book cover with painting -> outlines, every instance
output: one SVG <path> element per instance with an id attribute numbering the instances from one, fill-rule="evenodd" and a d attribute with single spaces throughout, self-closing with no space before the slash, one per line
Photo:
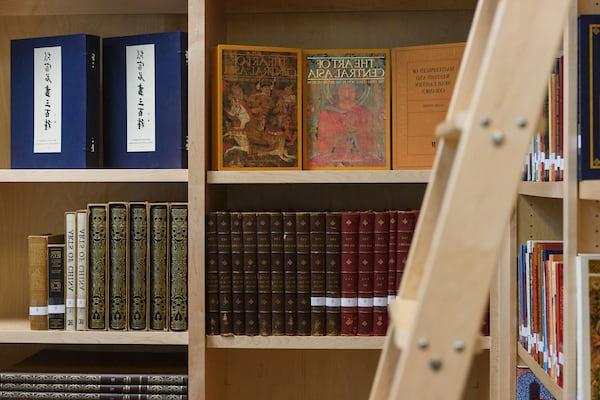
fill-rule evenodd
<path id="1" fill-rule="evenodd" d="M 286 169 L 301 169 L 300 147 L 301 115 L 301 63 L 301 51 L 297 49 L 266 47 L 225 45 L 218 45 L 216 52 L 216 77 L 213 81 L 213 132 L 213 170 Z"/>
<path id="2" fill-rule="evenodd" d="M 304 169 L 390 169 L 390 120 L 389 49 L 345 49 L 343 50 L 305 50 L 304 107 Z"/>

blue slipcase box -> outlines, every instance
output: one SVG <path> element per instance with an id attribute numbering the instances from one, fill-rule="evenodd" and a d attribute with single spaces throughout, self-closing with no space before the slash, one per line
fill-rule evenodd
<path id="1" fill-rule="evenodd" d="M 99 167 L 99 74 L 100 66 L 99 49 L 100 39 L 96 36 L 78 34 L 73 35 L 15 40 L 11 41 L 11 167 L 16 169 L 85 168 Z"/>
<path id="2" fill-rule="evenodd" d="M 110 168 L 187 168 L 187 63 L 186 59 L 187 41 L 187 34 L 180 32 L 169 32 L 122 37 L 108 38 L 103 40 L 104 71 L 103 76 L 104 166 Z"/>

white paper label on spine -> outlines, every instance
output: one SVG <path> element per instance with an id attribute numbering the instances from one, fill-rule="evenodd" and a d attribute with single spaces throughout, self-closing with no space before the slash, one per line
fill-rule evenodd
<path id="1" fill-rule="evenodd" d="M 76 300 L 74 299 L 66 299 L 66 307 L 69 308 L 76 308 Z"/>
<path id="2" fill-rule="evenodd" d="M 341 298 L 341 306 L 344 307 L 357 307 L 358 301 L 358 299 L 356 298 Z"/>
<path id="3" fill-rule="evenodd" d="M 134 45 L 126 47 L 126 65 L 127 129 L 127 152 L 152 152 L 156 150 L 155 119 L 155 53 L 154 43 L 144 45 Z"/>
<path id="4" fill-rule="evenodd" d="M 388 305 L 388 301 L 387 297 L 377 297 L 373 298 L 373 306 L 378 307 L 385 307 Z"/>
<path id="5" fill-rule="evenodd" d="M 65 306 L 64 304 L 62 305 L 49 305 L 48 308 L 48 313 L 51 314 L 64 314 L 65 312 Z"/>
<path id="6" fill-rule="evenodd" d="M 326 298 L 324 297 L 311 297 L 311 306 L 325 306 L 326 304 Z"/>
<path id="7" fill-rule="evenodd" d="M 389 304 L 395 300 L 396 298 L 396 296 L 394 295 L 388 295 L 388 304 Z"/>
<path id="8" fill-rule="evenodd" d="M 44 316 L 48 314 L 48 307 L 44 306 L 40 306 L 36 307 L 34 306 L 30 306 L 29 309 L 29 315 L 34 316 Z"/>
<path id="9" fill-rule="evenodd" d="M 34 49 L 34 101 L 33 118 L 34 116 L 33 153 L 61 153 L 62 115 L 62 69 L 61 46 L 53 47 L 42 47 Z"/>
<path id="10" fill-rule="evenodd" d="M 339 298 L 335 298 L 327 297 L 326 300 L 326 307 L 340 307 L 341 305 L 341 299 Z"/>
<path id="11" fill-rule="evenodd" d="M 77 303 L 76 303 L 78 308 L 81 308 L 86 307 L 86 300 L 84 299 L 77 299 Z"/>
<path id="12" fill-rule="evenodd" d="M 373 298 L 371 297 L 369 298 L 358 298 L 358 307 L 373 307 Z"/>

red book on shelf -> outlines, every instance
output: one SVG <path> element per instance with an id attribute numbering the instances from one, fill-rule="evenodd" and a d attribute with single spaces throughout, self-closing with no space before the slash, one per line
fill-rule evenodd
<path id="1" fill-rule="evenodd" d="M 396 266 L 397 244 L 397 229 L 398 211 L 389 211 L 389 226 L 388 259 L 388 304 L 395 299 L 398 288 L 398 285 L 396 281 Z"/>
<path id="2" fill-rule="evenodd" d="M 341 319 L 341 335 L 351 336 L 357 334 L 358 326 L 357 316 L 358 294 L 358 244 L 359 212 L 342 212 L 341 241 Z"/>
<path id="3" fill-rule="evenodd" d="M 373 335 L 378 336 L 382 336 L 386 335 L 388 319 L 387 314 L 388 265 L 389 251 L 389 232 L 390 212 L 375 212 L 374 239 L 374 266 L 373 307 Z"/>
<path id="4" fill-rule="evenodd" d="M 415 225 L 416 215 L 417 215 L 415 211 L 398 211 L 397 231 L 396 268 L 396 286 L 399 288 L 406 263 L 411 243 Z"/>
<path id="5" fill-rule="evenodd" d="M 358 335 L 364 336 L 368 336 L 372 335 L 373 327 L 373 309 L 374 253 L 374 213 L 370 211 L 364 211 L 360 213 L 358 241 L 359 245 L 358 258 L 359 263 L 358 268 Z"/>

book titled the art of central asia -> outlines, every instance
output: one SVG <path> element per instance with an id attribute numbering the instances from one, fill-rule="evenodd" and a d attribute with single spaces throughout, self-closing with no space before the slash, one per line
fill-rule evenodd
<path id="1" fill-rule="evenodd" d="M 343 50 L 305 50 L 304 99 L 304 159 L 303 164 L 305 169 L 390 169 L 390 116 L 389 49 L 345 49 Z"/>
<path id="2" fill-rule="evenodd" d="M 73 35 L 13 40 L 11 44 L 11 168 L 89 168 L 98 167 L 99 121 L 99 37 L 77 33 Z"/>

